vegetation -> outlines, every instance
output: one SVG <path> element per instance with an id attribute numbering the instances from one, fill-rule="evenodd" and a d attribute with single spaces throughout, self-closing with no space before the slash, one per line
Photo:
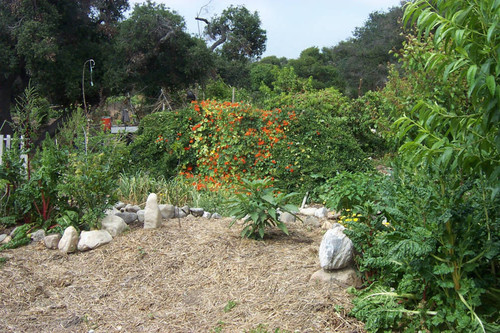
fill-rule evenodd
<path id="1" fill-rule="evenodd" d="M 412 1 L 383 13 L 373 13 L 352 38 L 328 49 L 308 48 L 296 59 L 270 57 L 259 59 L 265 49 L 266 33 L 261 29 L 259 16 L 243 7 L 230 7 L 211 19 L 199 18 L 211 43 L 187 34 L 182 16 L 150 1 L 136 6 L 128 18 L 121 17 L 128 1 L 7 1 L 0 2 L 0 44 L 5 51 L 0 56 L 0 104 L 1 120 L 7 121 L 2 133 L 14 132 L 12 148 L 4 153 L 0 170 L 0 184 L 4 190 L 0 201 L 1 227 L 18 227 L 11 242 L 1 249 L 16 247 L 29 242 L 29 231 L 42 228 L 49 232 L 62 232 L 70 224 L 80 229 L 97 229 L 104 210 L 118 200 L 143 205 L 150 192 L 157 192 L 161 201 L 177 205 L 190 204 L 244 218 L 241 236 L 262 240 L 273 226 L 288 234 L 286 225 L 278 220 L 279 212 L 294 212 L 296 200 L 305 194 L 342 214 L 342 222 L 357 251 L 355 261 L 365 287 L 356 291 L 352 314 L 366 323 L 367 331 L 493 332 L 499 330 L 499 284 L 500 130 L 499 1 Z M 98 105 L 112 95 L 128 96 L 144 105 L 138 131 L 127 145 L 124 138 L 107 133 L 100 127 Z M 81 77 L 82 65 L 92 57 L 103 67 L 97 68 L 91 84 Z M 56 135 L 47 130 L 48 123 L 63 114 L 66 119 Z M 91 107 L 79 108 L 82 83 Z M 182 98 L 189 88 L 200 97 L 193 101 Z M 228 301 L 227 312 L 238 303 Z M 222 322 L 213 331 L 222 331 Z M 264 325 L 255 331 L 268 331 Z M 75 23 L 66 31 L 69 21 Z"/>

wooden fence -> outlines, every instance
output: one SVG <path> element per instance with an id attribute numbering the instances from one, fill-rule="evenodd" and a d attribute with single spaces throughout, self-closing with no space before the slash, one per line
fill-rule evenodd
<path id="1" fill-rule="evenodd" d="M 6 150 L 11 148 L 12 141 L 12 137 L 9 135 L 0 135 L 0 165 L 4 164 L 3 163 L 3 155 L 6 151 Z M 26 166 L 28 157 L 26 154 L 22 154 L 21 157 L 24 161 L 24 165 Z M 21 136 L 21 140 L 22 142 L 22 138 Z"/>

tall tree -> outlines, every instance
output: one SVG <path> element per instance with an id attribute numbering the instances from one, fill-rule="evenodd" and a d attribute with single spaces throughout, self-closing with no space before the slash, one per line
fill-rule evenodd
<path id="1" fill-rule="evenodd" d="M 294 67 L 295 71 L 299 77 L 307 79 L 307 78 L 312 77 L 312 83 L 314 88 L 321 89 L 334 86 L 340 89 L 339 77 L 337 68 L 333 64 L 329 55 L 328 49 L 324 49 L 321 51 L 316 47 L 311 47 L 302 51 L 298 59 L 292 59 L 289 61 L 289 65 Z"/>
<path id="2" fill-rule="evenodd" d="M 49 97 L 51 102 L 65 105 L 80 99 L 81 93 L 81 85 L 82 66 L 88 58 L 101 58 L 106 49 L 105 45 L 113 33 L 117 21 L 128 7 L 128 0 L 39 0 L 35 1 L 21 0 L 1 0 L 0 5 L 0 45 L 2 49 L 0 73 L 0 122 L 7 122 L 11 120 L 10 105 L 17 91 L 21 91 L 31 79 L 44 95 Z M 12 130 L 8 125 L 4 125 L 2 132 L 7 133 Z M 97 94 L 97 89 L 89 89 L 89 93 Z"/>

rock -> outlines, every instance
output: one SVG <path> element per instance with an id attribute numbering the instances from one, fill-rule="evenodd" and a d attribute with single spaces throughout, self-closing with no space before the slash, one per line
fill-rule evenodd
<path id="1" fill-rule="evenodd" d="M 6 234 L 0 234 L 0 243 L 1 245 L 8 235 Z"/>
<path id="2" fill-rule="evenodd" d="M 139 210 L 137 213 L 137 217 L 139 222 L 142 223 L 144 223 L 145 210 Z"/>
<path id="3" fill-rule="evenodd" d="M 209 212 L 205 212 L 207 211 L 204 212 L 202 217 L 208 219 L 210 219 L 212 216 L 213 215 Z"/>
<path id="4" fill-rule="evenodd" d="M 125 211 L 127 212 L 136 213 L 141 209 L 138 205 L 134 205 L 128 204 L 125 207 Z"/>
<path id="5" fill-rule="evenodd" d="M 66 228 L 64 232 L 62 237 L 59 242 L 58 247 L 59 250 L 65 253 L 70 253 L 75 251 L 77 247 L 78 241 L 78 233 L 76 229 L 72 226 L 71 226 L 67 228 Z"/>
<path id="6" fill-rule="evenodd" d="M 116 216 L 108 216 L 104 218 L 101 222 L 102 229 L 108 231 L 109 233 L 113 238 L 123 233 L 124 231 L 129 230 L 129 228 L 127 224 L 124 220 L 124 219 L 119 216 L 115 215 Z"/>
<path id="7" fill-rule="evenodd" d="M 318 217 L 319 218 L 327 218 L 328 214 L 328 210 L 324 207 L 322 207 L 315 210 L 314 216 Z"/>
<path id="8" fill-rule="evenodd" d="M 157 196 L 155 193 L 151 193 L 148 197 L 146 204 L 144 218 L 144 229 L 158 228 L 161 226 L 162 220 L 162 216 L 157 203 Z"/>
<path id="9" fill-rule="evenodd" d="M 331 229 L 333 225 L 332 224 L 331 222 L 327 221 L 326 221 L 322 224 L 321 228 L 326 230 Z"/>
<path id="10" fill-rule="evenodd" d="M 345 268 L 333 271 L 326 271 L 322 269 L 318 270 L 311 276 L 310 281 L 316 281 L 314 280 L 325 282 L 334 282 L 344 287 L 348 287 L 350 286 L 357 287 L 361 287 L 361 281 L 358 277 L 354 268 L 350 267 Z"/>
<path id="11" fill-rule="evenodd" d="M 212 216 L 213 219 L 220 219 L 223 217 L 221 215 L 217 213 L 213 213 Z"/>
<path id="12" fill-rule="evenodd" d="M 33 242 L 38 242 L 43 240 L 45 236 L 45 231 L 42 229 L 40 229 L 31 234 L 30 237 Z"/>
<path id="13" fill-rule="evenodd" d="M 162 217 L 162 218 L 166 219 L 170 219 L 174 217 L 175 217 L 175 208 L 173 205 L 169 204 L 160 204 L 159 207 Z"/>
<path id="14" fill-rule="evenodd" d="M 126 206 L 126 204 L 122 202 L 117 202 L 119 203 L 115 204 L 114 208 L 117 208 L 115 209 L 120 210 Z"/>
<path id="15" fill-rule="evenodd" d="M 190 212 L 189 206 L 186 205 L 180 208 L 178 207 L 175 207 L 174 213 L 174 217 L 179 218 L 183 218 L 187 216 Z"/>
<path id="16" fill-rule="evenodd" d="M 351 240 L 343 233 L 344 227 L 337 223 L 325 233 L 325 234 L 320 245 L 319 253 L 320 265 L 323 269 L 328 270 L 340 269 L 349 266 L 353 259 L 353 245 Z"/>
<path id="17" fill-rule="evenodd" d="M 334 212 L 331 216 L 332 219 L 337 220 L 340 218 L 341 214 L 339 213 Z"/>
<path id="18" fill-rule="evenodd" d="M 111 208 L 106 210 L 105 213 L 106 216 L 111 215 L 115 215 L 115 214 L 120 212 L 121 211 L 117 209 L 114 207 Z"/>
<path id="19" fill-rule="evenodd" d="M 320 222 L 318 218 L 313 216 L 307 216 L 304 220 L 304 225 L 309 226 L 316 228 L 318 228 L 321 226 Z"/>
<path id="20" fill-rule="evenodd" d="M 61 235 L 59 234 L 50 234 L 46 236 L 45 236 L 43 240 L 46 247 L 46 248 L 51 249 L 57 249 L 61 238 Z"/>
<path id="21" fill-rule="evenodd" d="M 0 243 L 1 244 L 6 244 L 10 242 L 12 238 L 10 235 L 6 235 L 6 236 Z"/>
<path id="22" fill-rule="evenodd" d="M 94 230 L 90 231 L 82 231 L 78 245 L 78 250 L 83 251 L 94 249 L 100 246 L 108 243 L 112 241 L 112 236 L 108 231 L 104 230 Z"/>
<path id="23" fill-rule="evenodd" d="M 307 216 L 314 216 L 317 209 L 313 207 L 308 207 L 310 208 L 301 208 L 299 209 L 299 213 Z"/>
<path id="24" fill-rule="evenodd" d="M 284 223 L 293 223 L 297 220 L 296 219 L 295 215 L 292 214 L 287 212 L 282 212 L 279 217 L 279 221 L 283 222 Z"/>
<path id="25" fill-rule="evenodd" d="M 202 208 L 190 208 L 190 211 L 191 215 L 195 216 L 196 217 L 202 217 L 204 213 L 204 209 Z"/>
<path id="26" fill-rule="evenodd" d="M 130 212 L 119 212 L 114 215 L 117 216 L 123 219 L 126 224 L 129 224 L 135 221 L 138 217 L 136 213 Z"/>

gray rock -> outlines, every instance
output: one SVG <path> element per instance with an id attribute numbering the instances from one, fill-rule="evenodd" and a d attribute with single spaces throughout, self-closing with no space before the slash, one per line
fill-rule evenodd
<path id="1" fill-rule="evenodd" d="M 195 216 L 196 217 L 202 217 L 204 213 L 204 209 L 202 208 L 190 208 L 190 211 L 191 215 Z"/>
<path id="2" fill-rule="evenodd" d="M 126 213 L 127 212 L 136 213 L 141 209 L 138 205 L 135 205 L 127 204 L 125 208 Z"/>
<path id="3" fill-rule="evenodd" d="M 38 242 L 43 240 L 45 236 L 45 231 L 42 229 L 40 229 L 31 234 L 30 237 L 33 242 Z"/>
<path id="4" fill-rule="evenodd" d="M 136 213 L 130 212 L 119 212 L 114 215 L 117 216 L 123 219 L 126 224 L 129 224 L 135 221 L 138 217 Z"/>
<path id="5" fill-rule="evenodd" d="M 43 240 L 46 247 L 46 248 L 51 249 L 57 249 L 61 238 L 61 235 L 59 234 L 50 234 L 46 236 L 45 236 Z"/>
<path id="6" fill-rule="evenodd" d="M 6 235 L 6 236 L 0 243 L 1 244 L 6 244 L 10 242 L 12 238 L 10 235 Z"/>
<path id="7" fill-rule="evenodd" d="M 309 208 L 301 208 L 299 209 L 299 213 L 307 216 L 314 216 L 317 209 L 318 208 L 311 207 L 307 207 Z"/>
<path id="8" fill-rule="evenodd" d="M 112 237 L 108 231 L 104 230 L 94 230 L 90 231 L 82 231 L 78 244 L 77 248 L 81 251 L 85 251 L 89 250 L 94 249 L 100 246 L 108 243 L 112 241 Z"/>
<path id="9" fill-rule="evenodd" d="M 122 202 L 118 202 L 114 207 L 118 210 L 120 210 L 126 206 L 126 204 Z"/>
<path id="10" fill-rule="evenodd" d="M 355 269 L 351 267 L 347 267 L 345 268 L 333 271 L 325 271 L 321 269 L 317 271 L 311 276 L 310 281 L 334 282 L 344 287 L 348 287 L 350 286 L 357 287 L 361 287 L 361 281 L 357 275 Z"/>
<path id="11" fill-rule="evenodd" d="M 0 234 L 0 245 L 8 235 L 6 234 Z"/>
<path id="12" fill-rule="evenodd" d="M 320 247 L 319 252 L 320 266 L 326 270 L 330 270 L 341 269 L 350 265 L 353 260 L 353 245 L 351 240 L 343 233 L 344 227 L 337 223 L 324 234 Z"/>
<path id="13" fill-rule="evenodd" d="M 328 214 L 328 210 L 324 207 L 322 207 L 315 210 L 314 216 L 320 218 L 327 218 Z"/>
<path id="14" fill-rule="evenodd" d="M 144 223 L 144 229 L 160 228 L 162 221 L 162 216 L 157 203 L 157 196 L 155 193 L 151 193 L 148 197 L 146 204 L 145 210 Z"/>
<path id="15" fill-rule="evenodd" d="M 209 212 L 205 211 L 203 214 L 203 218 L 210 219 L 212 216 L 213 215 Z"/>
<path id="16" fill-rule="evenodd" d="M 144 223 L 145 211 L 146 210 L 139 210 L 137 213 L 137 217 L 139 222 L 142 223 Z"/>
<path id="17" fill-rule="evenodd" d="M 76 229 L 72 226 L 66 228 L 60 241 L 59 240 L 58 249 L 61 251 L 65 253 L 70 253 L 75 251 L 77 247 L 78 241 L 78 233 Z"/>
<path id="18" fill-rule="evenodd" d="M 322 225 L 321 224 L 318 218 L 313 216 L 308 216 L 303 220 L 304 224 L 304 225 L 314 227 L 314 228 L 318 228 Z"/>
<path id="19" fill-rule="evenodd" d="M 115 215 L 116 216 L 108 216 L 104 218 L 101 222 L 102 229 L 108 231 L 109 233 L 113 238 L 123 233 L 124 231 L 129 230 L 129 228 L 125 221 L 119 216 Z"/>
<path id="20" fill-rule="evenodd" d="M 169 204 L 160 204 L 159 207 L 162 217 L 162 218 L 166 219 L 170 219 L 174 217 L 175 217 L 175 208 L 173 205 Z"/>
<path id="21" fill-rule="evenodd" d="M 293 223 L 297 220 L 296 219 L 295 215 L 291 214 L 287 212 L 284 212 L 280 214 L 279 219 L 281 222 L 286 223 Z"/>
<path id="22" fill-rule="evenodd" d="M 175 207 L 174 212 L 174 217 L 177 218 L 183 218 L 187 216 L 190 212 L 190 210 L 188 206 L 186 205 L 180 208 L 178 207 Z"/>
<path id="23" fill-rule="evenodd" d="M 221 215 L 217 213 L 213 213 L 212 216 L 213 219 L 220 219 L 223 217 Z"/>

